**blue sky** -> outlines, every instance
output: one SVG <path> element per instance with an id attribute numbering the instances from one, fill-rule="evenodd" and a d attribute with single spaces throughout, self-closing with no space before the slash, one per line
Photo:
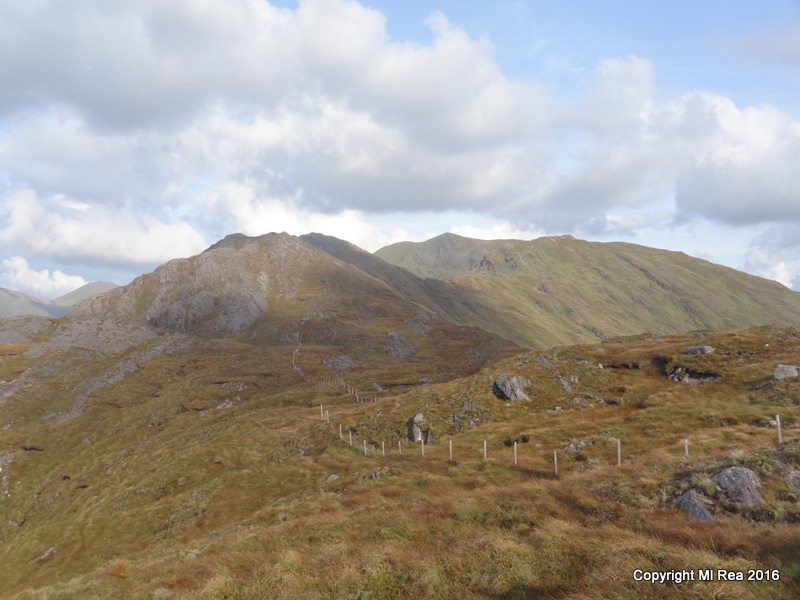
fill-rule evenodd
<path id="1" fill-rule="evenodd" d="M 795 175 L 800 149 L 800 1 L 609 2 L 412 2 L 321 0 L 270 3 L 263 0 L 144 0 L 130 5 L 96 0 L 46 1 L 0 5 L 0 286 L 52 298 L 92 279 L 123 283 L 169 259 L 195 254 L 228 233 L 321 232 L 342 237 L 370 251 L 401 239 L 421 240 L 446 231 L 485 239 L 569 234 L 596 241 L 625 241 L 675 250 L 800 287 L 800 200 Z"/>

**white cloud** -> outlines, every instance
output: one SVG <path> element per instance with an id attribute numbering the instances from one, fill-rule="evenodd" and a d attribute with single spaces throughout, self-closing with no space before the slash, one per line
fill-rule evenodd
<path id="1" fill-rule="evenodd" d="M 391 40 L 382 13 L 347 0 L 303 0 L 295 10 L 277 8 L 262 0 L 192 0 L 115 2 L 38 0 L 0 5 L 0 250 L 9 255 L 70 258 L 95 264 L 148 265 L 202 250 L 209 242 L 235 230 L 257 235 L 273 229 L 299 233 L 315 230 L 345 238 L 369 250 L 398 240 L 409 232 L 370 224 L 375 215 L 459 212 L 482 216 L 488 227 L 462 220 L 447 224 L 452 231 L 475 237 L 533 237 L 545 231 L 627 235 L 646 229 L 649 220 L 630 216 L 633 211 L 667 221 L 654 206 L 668 199 L 679 220 L 698 219 L 740 225 L 800 220 L 793 175 L 800 158 L 800 124 L 772 106 L 740 107 L 724 96 L 697 91 L 664 100 L 657 93 L 657 64 L 636 55 L 599 60 L 594 78 L 581 97 L 558 99 L 540 82 L 512 80 L 501 72 L 491 40 L 473 38 L 437 11 L 426 21 L 434 40 L 427 44 Z M 753 258 L 753 269 L 769 268 Z M 790 266 L 792 257 L 773 260 Z"/>
<path id="2" fill-rule="evenodd" d="M 19 256 L 14 256 L 0 261 L 2 268 L 0 275 L 0 280 L 5 288 L 21 291 L 43 299 L 52 299 L 70 292 L 88 283 L 83 277 L 66 274 L 59 270 L 51 271 L 47 269 L 37 270 L 31 269 L 27 260 Z"/>
<path id="3" fill-rule="evenodd" d="M 489 240 L 506 239 L 531 240 L 546 235 L 544 230 L 538 229 L 520 228 L 510 223 L 501 223 L 485 227 L 479 227 L 472 225 L 451 226 L 450 232 L 462 236 L 477 239 Z"/>
<path id="4" fill-rule="evenodd" d="M 781 283 L 786 286 L 791 288 L 793 285 L 793 279 L 788 266 L 784 261 L 778 261 L 762 249 L 757 247 L 751 247 L 747 252 L 746 256 L 745 269 L 749 272 Z"/>
<path id="5" fill-rule="evenodd" d="M 0 231 L 0 250 L 7 252 L 27 252 L 41 257 L 78 259 L 97 265 L 127 264 L 132 265 L 154 265 L 176 257 L 192 255 L 207 247 L 204 237 L 185 222 L 166 223 L 147 214 L 137 215 L 125 208 L 114 209 L 101 205 L 78 204 L 76 210 L 74 202 L 60 197 L 40 198 L 34 190 L 24 189 L 10 194 L 4 201 L 7 218 L 4 227 Z"/>

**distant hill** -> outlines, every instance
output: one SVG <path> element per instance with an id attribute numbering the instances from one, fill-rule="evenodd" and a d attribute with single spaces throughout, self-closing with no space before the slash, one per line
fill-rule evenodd
<path id="1" fill-rule="evenodd" d="M 34 316 L 57 317 L 64 316 L 72 305 L 81 300 L 117 287 L 115 284 L 107 282 L 92 282 L 51 301 L 44 300 L 15 291 L 0 288 L 0 318 L 6 318 L 20 316 Z"/>
<path id="2" fill-rule="evenodd" d="M 757 277 L 680 253 L 625 243 L 602 243 L 582 241 L 569 236 L 540 238 L 532 241 L 504 240 L 487 241 L 470 239 L 448 233 L 420 243 L 403 242 L 380 249 L 374 254 L 419 276 L 447 280 L 455 288 L 470 293 L 475 301 L 493 309 L 491 313 L 474 312 L 471 324 L 499 334 L 522 345 L 538 347 L 577 343 L 592 343 L 611 337 L 647 332 L 662 334 L 699 329 L 731 330 L 772 323 L 800 327 L 800 295 L 773 281 Z"/>
<path id="3" fill-rule="evenodd" d="M 70 307 L 76 303 L 92 296 L 110 291 L 118 286 L 111 282 L 91 282 L 55 299 L 50 302 L 54 305 Z"/>
<path id="4" fill-rule="evenodd" d="M 57 307 L 53 306 L 47 301 L 30 296 L 17 291 L 0 288 L 0 318 L 4 318 L 29 315 L 34 316 L 62 316 L 69 310 L 65 307 Z"/>

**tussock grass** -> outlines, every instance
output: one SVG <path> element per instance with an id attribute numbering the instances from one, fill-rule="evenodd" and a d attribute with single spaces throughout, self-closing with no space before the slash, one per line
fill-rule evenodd
<path id="1" fill-rule="evenodd" d="M 795 598 L 800 590 L 798 509 L 785 480 L 790 470 L 800 468 L 797 428 L 786 425 L 782 447 L 775 444 L 774 404 L 750 401 L 752 377 L 765 377 L 777 362 L 800 363 L 796 340 L 767 338 L 769 330 L 710 335 L 704 341 L 725 351 L 699 360 L 697 366 L 721 372 L 720 383 L 693 387 L 667 381 L 650 363 L 655 353 L 676 361 L 693 335 L 626 343 L 556 349 L 547 354 L 558 374 L 531 353 L 511 357 L 464 378 L 411 388 L 370 404 L 357 404 L 344 394 L 294 380 L 280 352 L 235 345 L 219 355 L 209 350 L 186 357 L 161 357 L 91 400 L 82 419 L 11 429 L 0 450 L 14 452 L 8 498 L 1 500 L 0 595 L 10 598 L 151 598 L 157 588 L 172 590 L 176 599 L 349 598 Z M 755 469 L 762 477 L 765 508 L 739 519 L 718 514 L 717 524 L 692 523 L 674 505 L 675 497 L 691 487 L 714 493 L 713 474 L 734 463 Z M 715 582 L 660 586 L 632 580 L 633 569 L 660 570 L 779 568 L 782 580 L 768 583 Z M 498 401 L 491 393 L 492 378 L 503 371 L 532 378 L 532 402 L 517 405 Z M 45 391 L 32 389 L 29 408 L 13 401 L 0 406 L 3 423 L 44 412 Z M 420 445 L 406 441 L 409 420 L 420 411 L 435 437 L 422 458 Z M 789 404 L 778 407 L 785 423 L 800 418 L 800 407 Z M 27 360 L 20 354 L 0 363 L 1 369 L 20 370 Z M 598 355 L 606 363 L 638 363 L 642 368 L 598 368 Z M 319 402 L 331 408 L 331 423 L 320 422 Z M 203 411 L 181 409 L 190 401 L 214 406 Z M 589 443 L 577 452 L 560 449 L 581 439 Z M 622 440 L 623 465 L 616 466 L 616 437 Z M 556 378 L 576 376 L 569 394 Z M 213 381 L 248 383 L 234 392 Z M 559 478 L 553 475 L 553 449 L 559 449 Z M 230 408 L 215 409 L 222 400 L 240 397 Z M 454 439 L 454 461 L 448 461 L 448 440 Z M 43 452 L 19 450 L 24 445 L 41 445 Z M 513 465 L 513 441 L 518 440 L 518 465 Z M 683 438 L 689 438 L 689 457 L 683 454 Z M 620 404 L 596 403 L 597 396 Z M 484 439 L 490 458 L 482 460 Z"/>

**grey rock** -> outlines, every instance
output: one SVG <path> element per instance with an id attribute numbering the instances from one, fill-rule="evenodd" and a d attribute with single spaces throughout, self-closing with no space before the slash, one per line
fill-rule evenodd
<path id="1" fill-rule="evenodd" d="M 738 503 L 749 508 L 756 506 L 762 502 L 762 498 L 759 489 L 761 486 L 761 482 L 757 474 L 750 469 L 743 467 L 729 467 L 717 474 L 713 479 L 722 489 L 730 501 Z"/>
<path id="2" fill-rule="evenodd" d="M 502 400 L 507 400 L 515 402 L 527 401 L 531 401 L 530 397 L 524 392 L 524 387 L 532 384 L 529 379 L 518 376 L 514 376 L 510 377 L 504 373 L 499 376 L 492 385 L 492 390 L 496 397 Z"/>
<path id="3" fill-rule="evenodd" d="M 704 498 L 693 489 L 689 489 L 677 499 L 677 506 L 682 509 L 690 519 L 705 522 L 712 522 L 716 520 L 704 504 L 712 502 Z"/>
<path id="4" fill-rule="evenodd" d="M 536 359 L 546 366 L 549 367 L 553 368 L 553 365 L 551 361 L 544 356 L 543 355 L 539 355 Z"/>
<path id="5" fill-rule="evenodd" d="M 18 344 L 29 343 L 38 334 L 46 330 L 52 322 L 49 318 L 33 316 L 23 316 L 14 318 L 4 318 L 0 319 L 0 344 Z"/>
<path id="6" fill-rule="evenodd" d="M 424 422 L 424 415 L 421 413 L 417 413 L 413 418 L 413 423 L 418 424 Z"/>
<path id="7" fill-rule="evenodd" d="M 387 342 L 384 347 L 387 354 L 392 358 L 399 360 L 406 360 L 418 353 L 410 341 L 400 334 L 396 332 L 387 332 Z"/>
<path id="8" fill-rule="evenodd" d="M 412 423 L 410 427 L 410 431 L 409 436 L 410 440 L 416 442 L 421 442 L 423 439 L 423 432 L 417 423 Z"/>
<path id="9" fill-rule="evenodd" d="M 796 489 L 800 490 L 800 471 L 794 470 L 789 473 L 788 477 L 788 481 L 789 485 L 790 485 Z"/>
<path id="10" fill-rule="evenodd" d="M 577 451 L 588 447 L 592 445 L 591 441 L 583 440 L 579 440 L 579 441 L 571 443 L 561 449 L 567 451 Z"/>
<path id="11" fill-rule="evenodd" d="M 715 352 L 715 348 L 707 345 L 701 346 L 689 346 L 683 350 L 683 354 L 692 355 L 701 355 L 710 354 Z"/>
<path id="12" fill-rule="evenodd" d="M 356 361 L 350 357 L 344 354 L 325 358 L 323 361 L 326 366 L 337 368 L 346 368 L 353 367 L 357 365 Z"/>
<path id="13" fill-rule="evenodd" d="M 329 475 L 326 481 L 330 482 L 333 481 L 340 479 L 340 476 L 337 474 L 333 474 Z"/>
<path id="14" fill-rule="evenodd" d="M 797 366 L 791 365 L 779 364 L 775 369 L 773 376 L 775 380 L 780 380 L 788 378 L 797 377 L 798 375 L 798 370 Z"/>

